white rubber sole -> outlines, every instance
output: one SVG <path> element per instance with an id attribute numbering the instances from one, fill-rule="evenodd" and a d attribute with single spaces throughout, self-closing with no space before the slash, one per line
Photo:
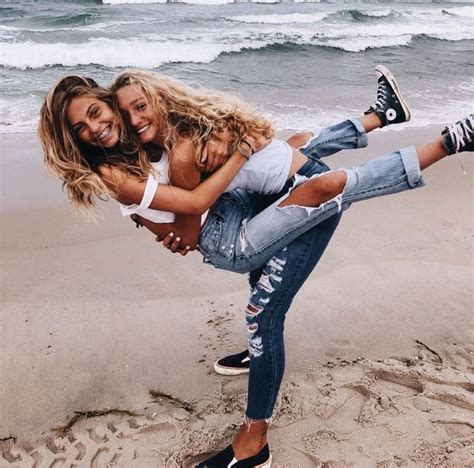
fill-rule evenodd
<path id="1" fill-rule="evenodd" d="M 219 365 L 217 361 L 214 364 L 214 369 L 217 374 L 227 376 L 234 376 L 249 373 L 249 369 L 238 369 Z"/>
<path id="2" fill-rule="evenodd" d="M 399 101 L 405 114 L 406 118 L 407 123 L 411 118 L 411 113 L 407 103 L 403 97 L 401 93 L 397 82 L 395 78 L 389 69 L 383 65 L 377 65 L 374 69 L 375 71 L 380 73 L 385 76 L 387 80 L 396 92 Z"/>

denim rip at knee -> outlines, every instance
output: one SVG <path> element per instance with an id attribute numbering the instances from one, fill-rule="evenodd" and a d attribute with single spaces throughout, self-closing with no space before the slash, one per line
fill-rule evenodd
<path id="1" fill-rule="evenodd" d="M 269 205 L 289 191 L 294 182 L 290 179 L 280 193 L 269 196 L 263 196 L 256 194 L 248 194 L 240 189 L 229 194 L 225 194 L 218 200 L 201 231 L 199 249 L 204 257 L 204 262 L 226 270 L 243 273 L 261 266 L 277 251 L 284 246 L 280 238 L 278 244 L 272 246 L 271 239 L 264 255 L 252 258 L 245 255 L 235 256 L 243 239 L 239 238 L 243 226 L 264 207 Z M 298 172 L 299 176 L 308 177 L 328 171 L 329 167 L 316 157 L 321 156 L 328 156 L 342 149 L 358 148 L 367 145 L 367 138 L 361 123 L 356 119 L 350 119 L 322 130 L 318 135 L 311 139 L 301 151 L 308 156 L 309 160 Z"/>
<path id="2" fill-rule="evenodd" d="M 347 182 L 342 192 L 332 199 L 315 207 L 303 207 L 295 205 L 280 207 L 281 201 L 289 195 L 287 193 L 269 207 L 252 218 L 241 217 L 241 226 L 238 234 L 234 231 L 237 227 L 234 219 L 229 224 L 233 223 L 231 238 L 228 245 L 223 244 L 215 237 L 214 242 L 203 245 L 203 253 L 216 267 L 238 272 L 246 272 L 264 265 L 269 258 L 303 233 L 342 210 L 347 208 L 354 202 L 387 195 L 423 186 L 423 181 L 415 148 L 407 148 L 383 156 L 358 167 L 346 170 Z M 320 174 L 324 169 L 317 160 L 309 160 L 295 177 L 295 185 Z"/>
<path id="3" fill-rule="evenodd" d="M 283 324 L 285 316 L 295 296 L 321 257 L 340 219 L 339 213 L 301 236 L 279 252 L 264 266 L 250 272 L 249 279 L 252 292 L 251 302 L 247 311 L 247 324 L 249 328 L 249 342 L 253 340 L 252 347 L 259 355 L 258 359 L 252 358 L 249 380 L 248 404 L 246 414 L 249 419 L 267 419 L 271 417 L 280 386 L 285 364 L 283 336 Z M 240 192 L 225 196 L 222 203 L 218 203 L 214 210 L 216 217 L 213 223 L 207 223 L 203 230 L 205 240 L 211 240 L 211 253 L 230 251 L 219 244 L 224 228 L 227 232 L 227 237 L 223 239 L 223 245 L 232 246 L 236 236 L 231 234 L 234 228 L 239 229 L 243 220 L 261 211 L 287 191 L 290 186 L 289 182 L 281 193 L 273 196 L 250 195 Z M 322 131 L 306 145 L 303 152 L 311 159 L 327 156 L 340 149 L 366 146 L 367 139 L 359 121 L 347 121 Z M 328 171 L 328 167 L 318 160 L 316 166 L 310 162 L 300 169 L 299 174 L 305 176 Z M 235 205 L 227 210 L 226 204 Z M 258 330 L 258 320 L 263 321 Z M 260 310 L 260 314 L 248 313 Z M 257 302 L 258 308 L 251 307 Z M 278 281 L 280 271 L 282 281 Z M 332 146 L 325 150 L 325 145 Z"/>

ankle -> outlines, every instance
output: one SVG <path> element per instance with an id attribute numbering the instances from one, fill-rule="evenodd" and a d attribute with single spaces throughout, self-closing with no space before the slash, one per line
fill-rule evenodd
<path id="1" fill-rule="evenodd" d="M 267 443 L 266 437 L 257 438 L 236 438 L 232 443 L 232 447 L 234 451 L 236 458 L 240 460 L 254 456 L 258 454 L 263 448 Z"/>
<path id="2" fill-rule="evenodd" d="M 423 170 L 447 156 L 449 154 L 444 145 L 440 137 L 430 143 L 426 144 L 417 147 L 416 150 L 418 157 L 421 171 Z"/>
<path id="3" fill-rule="evenodd" d="M 361 122 L 364 129 L 366 133 L 368 133 L 374 130 L 382 127 L 382 122 L 374 110 L 368 114 L 363 115 L 360 119 Z"/>
<path id="4" fill-rule="evenodd" d="M 248 457 L 257 455 L 267 443 L 267 434 L 268 424 L 262 420 L 250 421 L 251 424 L 243 423 L 239 432 L 232 443 L 233 448 L 237 459 L 247 458 Z"/>

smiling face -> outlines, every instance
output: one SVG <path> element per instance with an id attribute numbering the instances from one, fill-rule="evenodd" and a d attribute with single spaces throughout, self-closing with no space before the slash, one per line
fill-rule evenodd
<path id="1" fill-rule="evenodd" d="M 160 137 L 159 126 L 156 122 L 154 114 L 151 107 L 146 100 L 145 96 L 137 86 L 126 85 L 120 88 L 116 91 L 116 97 L 118 106 L 131 127 L 131 129 L 136 135 L 142 144 L 150 143 L 161 144 Z"/>
<path id="2" fill-rule="evenodd" d="M 67 109 L 66 117 L 71 128 L 80 141 L 90 146 L 96 146 L 108 148 L 112 148 L 119 142 L 120 128 L 118 124 L 117 118 L 112 108 L 106 103 L 92 96 L 85 95 L 73 98 L 70 102 Z"/>

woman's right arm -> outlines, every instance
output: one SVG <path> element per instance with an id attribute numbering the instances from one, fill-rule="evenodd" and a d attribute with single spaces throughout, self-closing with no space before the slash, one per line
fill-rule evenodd
<path id="1" fill-rule="evenodd" d="M 200 215 L 210 208 L 224 191 L 247 160 L 239 151 L 235 151 L 225 164 L 208 178 L 191 191 L 168 185 L 159 185 L 149 208 L 154 209 L 173 212 L 177 214 L 185 214 Z M 101 176 L 106 185 L 115 193 L 118 201 L 126 205 L 135 204 L 140 204 L 145 190 L 146 183 L 114 166 L 101 166 L 100 171 Z"/>

